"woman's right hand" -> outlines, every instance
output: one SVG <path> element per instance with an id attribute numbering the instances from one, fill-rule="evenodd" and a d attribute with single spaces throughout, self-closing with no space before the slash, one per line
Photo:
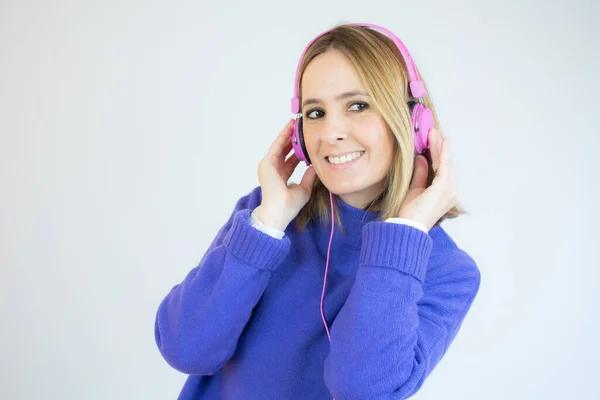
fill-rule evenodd
<path id="1" fill-rule="evenodd" d="M 286 156 L 292 149 L 291 136 L 294 119 L 291 119 L 271 145 L 266 155 L 259 163 L 258 174 L 262 192 L 262 202 L 253 212 L 263 224 L 269 227 L 283 231 L 309 200 L 316 174 L 312 166 L 307 168 L 299 184 L 294 183 L 289 185 L 287 183 L 299 162 L 298 158 L 293 154 L 286 160 Z"/>

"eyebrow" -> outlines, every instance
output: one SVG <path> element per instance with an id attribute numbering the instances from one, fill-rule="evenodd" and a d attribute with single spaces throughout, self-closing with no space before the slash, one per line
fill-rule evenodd
<path id="1" fill-rule="evenodd" d="M 369 95 L 363 92 L 356 90 L 353 91 L 345 92 L 339 95 L 334 98 L 335 101 L 339 101 L 339 100 L 357 95 L 361 95 L 367 97 L 369 97 Z M 305 100 L 302 104 L 302 108 L 310 104 L 316 103 L 320 103 L 320 100 L 316 98 L 310 98 Z"/>

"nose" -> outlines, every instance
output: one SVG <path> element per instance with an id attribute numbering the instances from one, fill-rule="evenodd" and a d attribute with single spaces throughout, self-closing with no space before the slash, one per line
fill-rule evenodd
<path id="1" fill-rule="evenodd" d="M 348 128 L 343 118 L 344 117 L 332 115 L 334 113 L 329 113 L 328 118 L 326 118 L 322 140 L 327 143 L 332 145 L 338 142 L 346 140 L 348 137 Z"/>

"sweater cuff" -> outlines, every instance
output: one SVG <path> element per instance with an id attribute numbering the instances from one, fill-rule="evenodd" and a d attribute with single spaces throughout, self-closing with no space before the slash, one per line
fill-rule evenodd
<path id="1" fill-rule="evenodd" d="M 232 225 L 223 242 L 228 251 L 244 262 L 260 270 L 274 270 L 280 265 L 288 253 L 290 248 L 290 242 L 289 238 L 276 239 L 250 225 L 250 216 L 251 210 L 244 209 L 237 212 L 233 219 Z"/>
<path id="2" fill-rule="evenodd" d="M 263 224 L 261 220 L 252 212 L 250 214 L 250 224 L 257 229 L 268 234 L 273 237 L 280 239 L 285 235 L 285 232 L 274 228 L 269 227 Z"/>
<path id="3" fill-rule="evenodd" d="M 426 233 L 409 225 L 388 223 L 380 221 L 366 223 L 362 231 L 362 244 L 360 256 L 360 265 L 376 266 L 392 268 L 415 277 L 419 281 L 423 283 L 432 246 L 432 238 Z"/>
<path id="4" fill-rule="evenodd" d="M 410 219 L 404 218 L 392 217 L 394 218 L 389 218 L 385 220 L 385 222 L 394 223 L 398 223 L 408 225 L 419 229 L 428 234 L 428 230 L 424 224 Z"/>

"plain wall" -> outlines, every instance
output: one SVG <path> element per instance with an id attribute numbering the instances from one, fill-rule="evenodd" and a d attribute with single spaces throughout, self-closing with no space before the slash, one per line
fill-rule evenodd
<path id="1" fill-rule="evenodd" d="M 406 43 L 430 89 L 446 136 L 451 138 L 451 150 L 461 201 L 470 214 L 443 224 L 454 240 L 476 260 L 483 276 L 480 292 L 455 341 L 414 399 L 589 399 L 598 397 L 599 347 L 598 167 L 599 27 L 600 7 L 596 1 L 338 1 L 309 2 L 257 1 L 173 2 L 163 1 L 0 1 L 0 301 L 0 399 L 175 399 L 187 377 L 167 366 L 154 342 L 154 316 L 162 298 L 195 267 L 238 199 L 258 184 L 256 166 L 289 117 L 294 75 L 301 50 L 315 35 L 342 22 L 371 22 L 391 29 Z"/>

